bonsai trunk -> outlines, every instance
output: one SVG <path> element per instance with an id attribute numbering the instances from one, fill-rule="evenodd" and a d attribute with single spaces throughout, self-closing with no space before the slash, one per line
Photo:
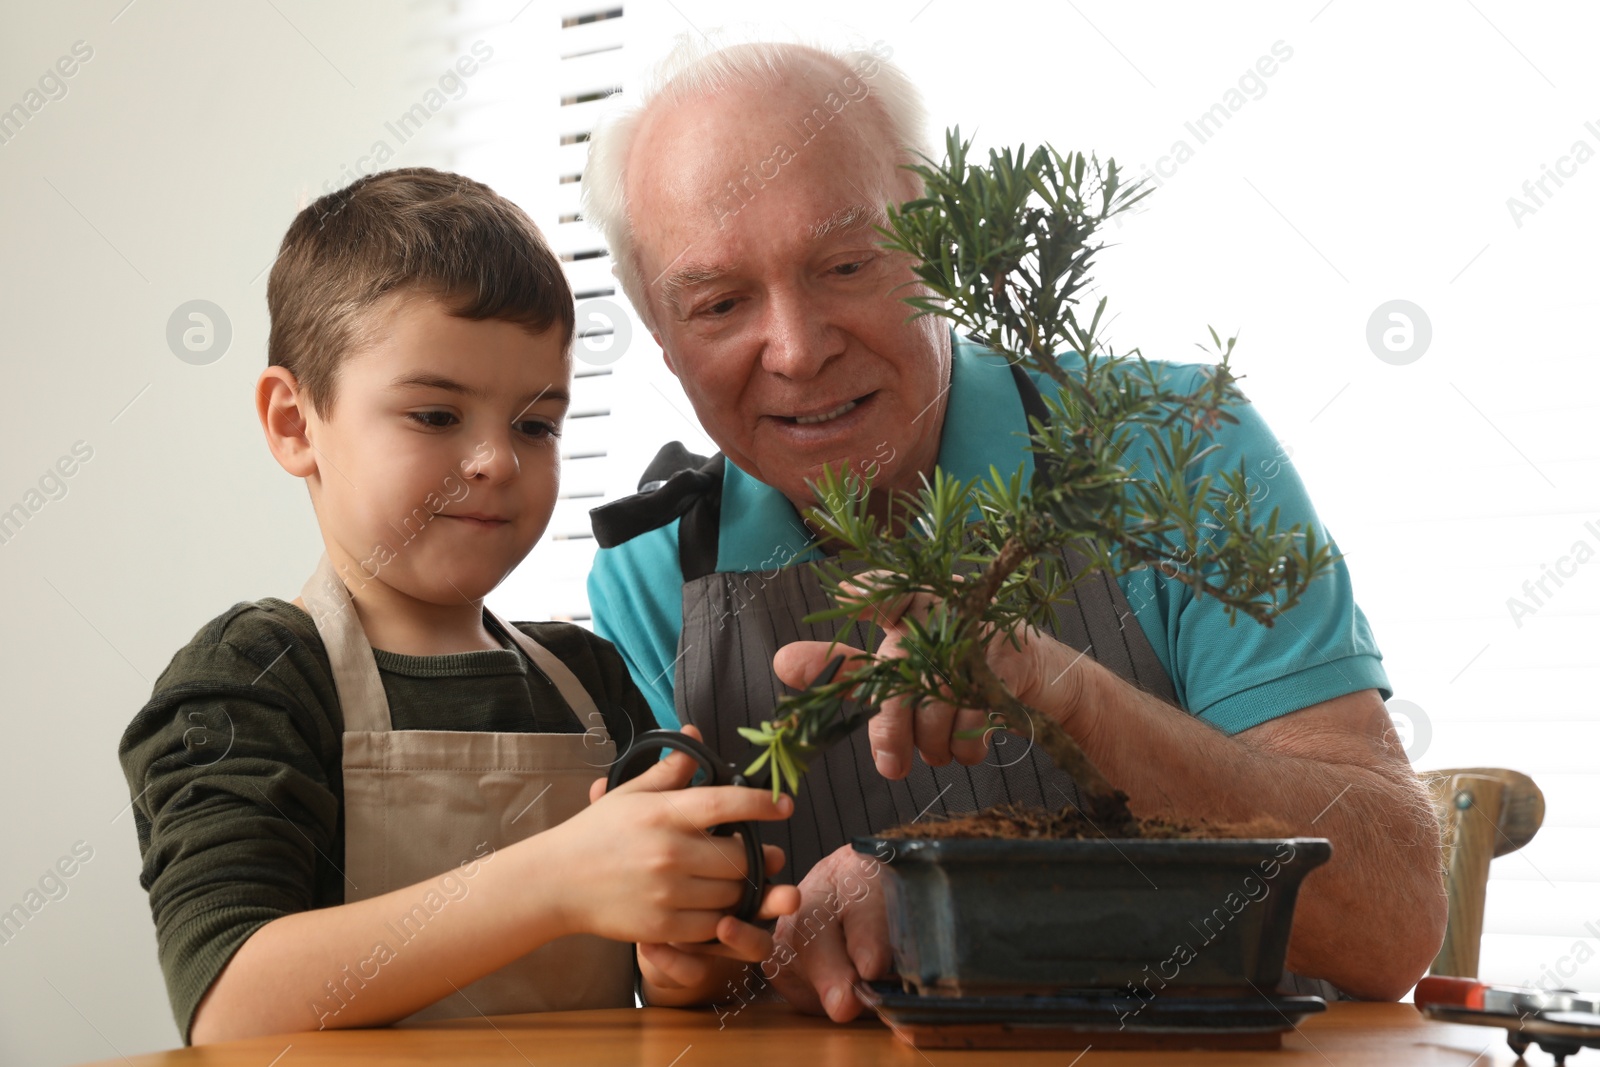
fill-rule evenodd
<path id="1" fill-rule="evenodd" d="M 988 666 L 985 650 L 981 648 L 968 658 L 967 666 L 970 677 L 982 693 L 988 710 L 998 714 L 1009 731 L 1030 738 L 1044 750 L 1056 767 L 1072 776 L 1080 792 L 1081 814 L 1106 836 L 1140 837 L 1140 827 L 1127 806 L 1127 795 L 1113 786 L 1097 768 L 1073 737 L 1047 716 L 1019 701 Z M 974 625 L 981 622 L 983 612 L 1007 577 L 1033 557 L 1034 548 L 1014 535 L 1005 542 L 992 562 L 965 589 L 956 610 Z"/>
<path id="2" fill-rule="evenodd" d="M 990 709 L 998 714 L 1010 732 L 1032 738 L 1051 759 L 1056 767 L 1072 776 L 1079 790 L 1081 814 L 1106 836 L 1140 837 L 1140 827 L 1127 805 L 1127 796 L 1108 781 L 1072 736 L 1047 716 L 1018 700 L 982 659 L 972 665 L 972 677 L 985 695 Z"/>

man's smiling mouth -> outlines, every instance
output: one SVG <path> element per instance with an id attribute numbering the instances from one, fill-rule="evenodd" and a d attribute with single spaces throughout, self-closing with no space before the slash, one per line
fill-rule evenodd
<path id="1" fill-rule="evenodd" d="M 852 400 L 847 401 L 830 410 L 813 415 L 784 417 L 786 421 L 796 425 L 808 426 L 830 422 L 847 414 L 873 395 L 868 394 Z"/>

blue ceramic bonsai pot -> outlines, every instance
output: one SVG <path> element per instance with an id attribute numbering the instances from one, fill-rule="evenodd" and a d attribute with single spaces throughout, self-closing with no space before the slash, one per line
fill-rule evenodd
<path id="1" fill-rule="evenodd" d="M 1169 989 L 1170 995 L 1237 996 L 1272 991 L 1281 978 L 1297 894 L 1305 875 L 1329 859 L 1332 845 L 1322 838 L 1019 840 L 995 839 L 904 839 L 856 838 L 854 848 L 884 861 L 883 880 L 895 966 L 906 988 L 924 995 L 957 997 L 1039 995 L 1115 991 L 1147 998 Z"/>

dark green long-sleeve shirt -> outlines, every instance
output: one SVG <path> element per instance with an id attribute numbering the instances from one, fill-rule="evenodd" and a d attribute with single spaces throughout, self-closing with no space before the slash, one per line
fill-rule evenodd
<path id="1" fill-rule="evenodd" d="M 171 662 L 121 739 L 118 755 L 130 788 L 142 862 L 141 884 L 148 892 L 157 932 L 159 958 L 175 1018 L 187 1044 L 195 1008 L 224 965 L 257 928 L 284 915 L 343 903 L 342 716 L 325 648 L 309 615 L 289 602 L 269 597 L 256 603 L 241 602 L 204 626 Z M 577 732 L 584 729 L 554 686 L 515 648 L 418 657 L 373 650 L 396 730 L 439 729 L 508 732 Z M 652 713 L 611 644 L 579 627 L 561 623 L 513 623 L 558 656 L 590 691 L 620 752 L 637 733 L 656 727 Z"/>

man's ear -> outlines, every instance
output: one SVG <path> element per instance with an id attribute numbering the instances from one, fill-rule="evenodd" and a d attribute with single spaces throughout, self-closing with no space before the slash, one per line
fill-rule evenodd
<path id="1" fill-rule="evenodd" d="M 306 478 L 318 473 L 315 450 L 308 436 L 309 395 L 304 394 L 292 372 L 282 366 L 269 366 L 258 378 L 255 394 L 256 409 L 270 450 L 280 466 L 295 477 Z"/>
<path id="2" fill-rule="evenodd" d="M 661 349 L 663 360 L 671 373 L 676 377 L 681 377 L 677 370 L 672 357 L 661 339 L 660 334 L 656 332 L 652 332 L 651 336 Z"/>

